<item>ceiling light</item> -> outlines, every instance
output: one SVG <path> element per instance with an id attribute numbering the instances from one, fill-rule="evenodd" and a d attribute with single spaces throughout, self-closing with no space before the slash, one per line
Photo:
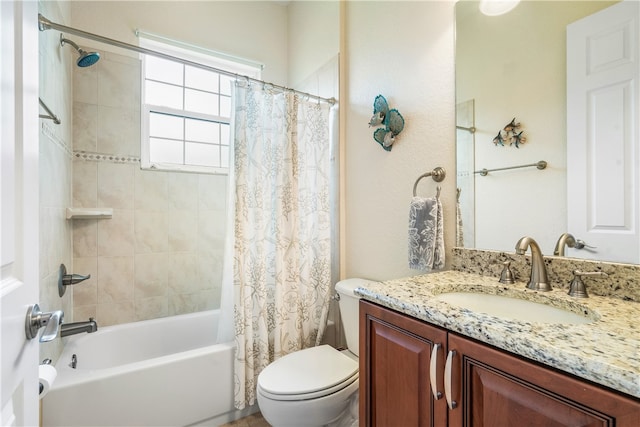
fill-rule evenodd
<path id="1" fill-rule="evenodd" d="M 482 13 L 488 16 L 496 16 L 504 14 L 510 11 L 517 6 L 520 0 L 481 0 L 480 3 L 479 8 Z"/>

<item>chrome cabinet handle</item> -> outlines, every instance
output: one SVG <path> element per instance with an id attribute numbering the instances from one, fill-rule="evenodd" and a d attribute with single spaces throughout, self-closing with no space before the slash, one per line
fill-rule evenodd
<path id="1" fill-rule="evenodd" d="M 435 343 L 432 350 L 430 362 L 430 382 L 433 395 L 436 400 L 439 400 L 442 396 L 442 392 L 437 390 L 437 366 L 438 352 L 441 347 L 441 344 Z"/>
<path id="2" fill-rule="evenodd" d="M 448 354 L 445 365 L 444 376 L 445 374 L 444 382 L 445 392 L 445 396 L 449 409 L 455 409 L 457 406 L 457 402 L 452 399 L 452 377 L 451 379 L 452 374 L 451 370 L 452 366 L 452 359 L 456 354 L 456 350 L 451 350 Z"/>

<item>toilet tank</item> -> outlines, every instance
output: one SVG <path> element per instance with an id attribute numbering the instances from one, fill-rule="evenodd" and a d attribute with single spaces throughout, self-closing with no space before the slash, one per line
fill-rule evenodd
<path id="1" fill-rule="evenodd" d="M 368 280 L 359 278 L 353 278 L 340 281 L 335 286 L 336 290 L 340 296 L 339 304 L 339 308 L 348 348 L 351 352 L 357 356 L 359 352 L 359 297 L 355 295 L 353 291 L 357 288 L 362 286 L 367 283 L 372 283 Z"/>

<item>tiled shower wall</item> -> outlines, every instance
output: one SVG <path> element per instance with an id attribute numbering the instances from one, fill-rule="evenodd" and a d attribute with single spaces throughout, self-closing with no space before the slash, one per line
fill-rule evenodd
<path id="1" fill-rule="evenodd" d="M 140 63 L 139 59 L 101 51 L 101 61 L 89 68 L 75 68 L 73 79 L 73 113 L 74 119 L 73 142 L 73 207 L 113 207 L 113 217 L 109 219 L 73 219 L 73 251 L 74 273 L 91 274 L 91 279 L 73 287 L 73 308 L 75 321 L 95 317 L 100 326 L 105 326 L 210 309 L 219 307 L 226 216 L 227 176 L 140 170 Z"/>
<path id="2" fill-rule="evenodd" d="M 39 150 L 39 172 L 40 198 L 39 226 L 39 306 L 44 311 L 64 310 L 66 321 L 72 321 L 71 294 L 67 293 L 61 299 L 58 294 L 58 280 L 59 266 L 63 263 L 69 267 L 72 263 L 72 232 L 71 225 L 65 218 L 65 212 L 71 201 L 72 138 L 71 103 L 70 99 L 73 63 L 72 52 L 59 46 L 59 33 L 52 31 L 39 32 L 39 96 L 60 120 L 61 124 L 56 124 L 50 119 L 40 119 Z M 66 2 L 40 1 L 39 12 L 56 22 L 68 23 L 70 15 L 70 5 Z M 49 358 L 56 361 L 63 348 L 60 338 L 52 341 L 40 344 L 40 361 Z"/>

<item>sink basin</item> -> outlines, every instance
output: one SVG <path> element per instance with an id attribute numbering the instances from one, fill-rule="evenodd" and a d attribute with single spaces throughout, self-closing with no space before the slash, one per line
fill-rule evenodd
<path id="1" fill-rule="evenodd" d="M 436 295 L 434 299 L 442 301 L 458 307 L 477 312 L 488 314 L 496 317 L 533 323 L 581 324 L 593 322 L 592 318 L 563 309 L 554 307 L 544 304 L 516 298 L 499 295 L 467 292 L 449 292 Z"/>

